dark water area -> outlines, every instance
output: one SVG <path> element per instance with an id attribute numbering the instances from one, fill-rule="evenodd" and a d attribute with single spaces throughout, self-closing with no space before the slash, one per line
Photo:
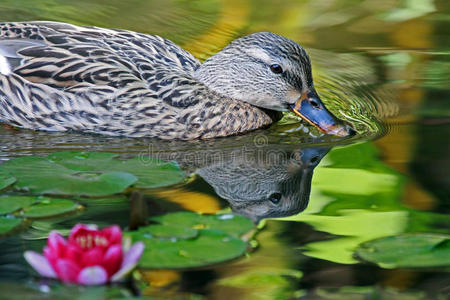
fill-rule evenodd
<path id="1" fill-rule="evenodd" d="M 179 271 L 169 270 L 141 270 L 138 286 L 86 288 L 65 287 L 37 278 L 22 256 L 25 250 L 41 250 L 49 231 L 55 229 L 66 235 L 75 223 L 117 224 L 126 229 L 135 210 L 128 199 L 91 199 L 79 213 L 57 218 L 37 220 L 12 235 L 0 239 L 0 292 L 8 299 L 113 299 L 117 293 L 125 297 L 135 295 L 173 299 L 280 299 L 446 299 L 450 293 L 449 265 L 425 267 L 382 265 L 362 261 L 354 254 L 359 245 L 373 240 L 405 234 L 422 233 L 450 236 L 450 161 L 449 157 L 450 101 L 449 2 L 442 0 L 374 1 L 343 1 L 325 0 L 303 1 L 181 1 L 132 1 L 0 0 L 0 21 L 48 20 L 130 30 L 163 36 L 170 39 L 201 59 L 209 57 L 237 37 L 257 31 L 270 31 L 286 36 L 301 44 L 311 56 L 316 90 L 332 112 L 355 125 L 358 136 L 345 139 L 326 136 L 289 113 L 277 124 L 245 135 L 202 141 L 166 141 L 108 137 L 75 133 L 37 132 L 0 126 L 0 164 L 17 157 L 47 154 L 60 151 L 94 151 L 118 153 L 122 158 L 139 157 L 144 161 L 150 157 L 176 162 L 188 176 L 184 182 L 167 188 L 142 191 L 146 210 L 153 214 L 187 210 L 204 213 L 235 212 L 261 223 L 254 248 L 246 257 L 209 267 Z"/>

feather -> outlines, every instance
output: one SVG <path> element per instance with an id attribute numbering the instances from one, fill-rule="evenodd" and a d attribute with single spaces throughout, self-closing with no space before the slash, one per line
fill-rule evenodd
<path id="1" fill-rule="evenodd" d="M 11 72 L 11 68 L 6 57 L 1 55 L 0 56 L 0 73 L 4 75 L 9 75 Z"/>

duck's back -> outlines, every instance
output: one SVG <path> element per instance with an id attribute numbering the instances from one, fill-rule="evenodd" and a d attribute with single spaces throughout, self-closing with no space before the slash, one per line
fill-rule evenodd
<path id="1" fill-rule="evenodd" d="M 97 62 L 118 65 L 122 64 L 127 68 L 133 69 L 134 65 L 137 71 L 144 73 L 151 68 L 166 67 L 178 69 L 181 71 L 192 72 L 199 66 L 199 62 L 191 54 L 170 41 L 156 35 L 147 35 L 125 30 L 116 30 L 93 27 L 87 27 L 55 22 L 43 22 L 15 23 L 0 23 L 0 53 L 8 58 L 12 68 L 18 68 L 15 72 L 26 69 L 39 67 L 31 64 L 40 60 L 47 64 L 52 61 L 61 70 L 57 70 L 64 74 L 64 68 L 71 64 L 78 57 L 78 63 L 84 62 L 86 64 Z M 70 55 L 71 61 L 65 60 Z M 104 60 L 108 56 L 111 60 Z M 132 62 L 131 66 L 125 63 Z"/>
<path id="2" fill-rule="evenodd" d="M 157 137 L 167 139 L 187 139 L 220 136 L 251 130 L 272 123 L 271 119 L 263 112 L 245 103 L 225 101 L 194 79 L 192 74 L 201 64 L 192 55 L 172 42 L 155 35 L 148 35 L 122 30 L 115 30 L 92 27 L 85 27 L 53 22 L 30 22 L 26 23 L 0 23 L 0 121 L 23 128 L 57 131 L 71 130 L 112 135 Z M 226 122 L 230 123 L 232 118 L 239 118 L 240 122 L 234 122 L 232 128 L 227 128 Z"/>

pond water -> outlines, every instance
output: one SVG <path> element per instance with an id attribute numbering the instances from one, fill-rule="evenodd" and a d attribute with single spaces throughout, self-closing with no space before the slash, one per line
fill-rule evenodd
<path id="1" fill-rule="evenodd" d="M 196 1 L 42 0 L 1 0 L 0 5 L 0 21 L 49 20 L 124 29 L 160 35 L 170 39 L 201 59 L 206 59 L 238 36 L 257 31 L 270 31 L 287 36 L 303 45 L 311 55 L 317 90 L 331 111 L 354 124 L 360 134 L 350 139 L 328 138 L 289 114 L 272 127 L 244 135 L 205 141 L 167 142 L 144 139 L 115 138 L 71 133 L 46 133 L 0 127 L 0 164 L 18 157 L 34 155 L 42 156 L 59 151 L 93 151 L 118 153 L 123 159 L 138 157 L 144 162 L 150 157 L 176 162 L 188 177 L 183 182 L 164 188 L 144 189 L 139 192 L 140 204 L 123 198 L 93 199 L 80 203 L 85 207 L 76 213 L 55 218 L 33 220 L 0 240 L 0 291 L 8 299 L 53 298 L 57 299 L 88 298 L 96 299 L 132 295 L 184 299 L 322 299 L 445 299 L 450 292 L 449 259 L 445 257 L 438 266 L 417 267 L 412 262 L 401 264 L 402 254 L 391 263 L 364 262 L 356 254 L 359 245 L 377 239 L 414 233 L 438 234 L 448 239 L 439 247 L 449 247 L 448 236 L 450 227 L 449 182 L 450 79 L 449 6 L 446 0 L 335 1 L 331 0 L 297 1 L 218 1 Z M 117 224 L 126 229 L 143 210 L 150 216 L 177 211 L 191 211 L 203 213 L 234 212 L 260 223 L 250 251 L 245 257 L 210 266 L 180 270 L 141 270 L 135 286 L 91 288 L 64 287 L 38 279 L 23 258 L 24 250 L 41 250 L 49 231 L 55 229 L 65 233 L 76 223 Z"/>

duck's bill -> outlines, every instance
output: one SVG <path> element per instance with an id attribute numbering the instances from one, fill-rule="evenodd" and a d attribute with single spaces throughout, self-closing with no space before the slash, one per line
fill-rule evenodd
<path id="1" fill-rule="evenodd" d="M 290 105 L 290 109 L 304 120 L 317 128 L 324 133 L 341 137 L 351 136 L 356 134 L 356 131 L 346 122 L 335 117 L 324 105 L 314 90 L 306 92 L 298 99 L 296 103 Z"/>

